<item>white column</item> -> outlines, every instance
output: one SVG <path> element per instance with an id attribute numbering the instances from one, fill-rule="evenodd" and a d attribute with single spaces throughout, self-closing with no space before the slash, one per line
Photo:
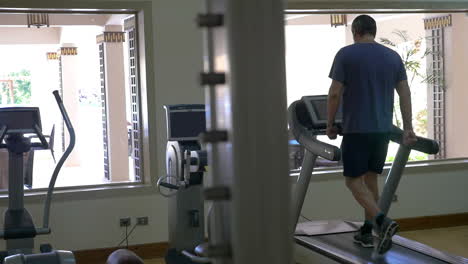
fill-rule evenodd
<path id="1" fill-rule="evenodd" d="M 106 25 L 104 34 L 97 38 L 103 43 L 104 47 L 105 79 L 107 118 L 108 140 L 108 151 L 110 179 L 112 182 L 125 181 L 129 181 L 129 170 L 128 141 L 126 111 L 126 104 L 124 60 L 124 34 L 122 26 L 118 25 Z"/>
<path id="2" fill-rule="evenodd" d="M 210 227 L 212 231 L 210 241 L 215 247 L 228 244 L 232 250 L 232 256 L 222 256 L 215 259 L 214 264 L 268 263 L 273 264 L 292 264 L 292 218 L 287 148 L 287 121 L 283 8 L 282 1 L 220 0 L 206 2 L 213 14 L 224 14 L 225 25 L 213 29 L 213 49 L 206 45 L 205 58 L 214 64 L 212 68 L 206 63 L 204 71 L 226 72 L 226 84 L 218 84 L 206 89 L 211 92 L 207 99 L 207 117 L 212 117 L 207 121 L 209 130 L 225 130 L 228 135 L 227 141 L 207 144 L 210 161 L 210 178 L 207 184 L 216 187 L 224 186 L 229 188 L 232 195 L 229 201 L 215 202 Z"/>
<path id="3" fill-rule="evenodd" d="M 79 131 L 77 119 L 79 121 L 79 99 L 80 77 L 80 68 L 78 56 L 78 50 L 74 44 L 64 43 L 60 49 L 62 69 L 62 74 L 63 102 L 67 110 L 70 119 L 73 123 L 75 130 Z M 73 151 L 66 161 L 66 166 L 80 166 L 80 151 Z M 68 132 L 67 132 L 65 127 L 65 148 L 67 147 L 69 140 Z M 57 131 L 57 137 L 61 137 L 61 131 Z"/>

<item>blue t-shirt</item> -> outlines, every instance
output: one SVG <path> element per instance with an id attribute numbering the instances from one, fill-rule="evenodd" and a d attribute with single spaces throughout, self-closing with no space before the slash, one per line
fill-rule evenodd
<path id="1" fill-rule="evenodd" d="M 343 133 L 365 133 L 388 132 L 392 129 L 392 124 L 394 97 L 394 90 L 398 82 L 407 79 L 406 72 L 401 58 L 398 53 L 380 44 L 375 43 L 356 43 L 342 48 L 336 55 L 330 72 L 329 77 L 344 84 L 344 88 L 342 100 L 343 114 Z"/>

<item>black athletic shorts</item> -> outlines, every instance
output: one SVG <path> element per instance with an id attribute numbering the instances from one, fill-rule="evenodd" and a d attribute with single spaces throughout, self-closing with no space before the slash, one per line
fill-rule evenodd
<path id="1" fill-rule="evenodd" d="M 381 174 L 385 163 L 389 141 L 389 137 L 388 133 L 354 133 L 350 134 L 344 134 L 341 147 L 342 153 L 342 158 L 344 170 L 344 176 L 349 177 L 357 177 L 362 175 L 369 171 Z"/>

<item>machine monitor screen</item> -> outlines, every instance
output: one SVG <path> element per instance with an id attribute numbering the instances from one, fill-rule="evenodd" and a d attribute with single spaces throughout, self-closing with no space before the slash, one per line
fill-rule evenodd
<path id="1" fill-rule="evenodd" d="M 4 107 L 0 109 L 0 126 L 7 126 L 7 133 L 36 133 L 34 128 L 36 124 L 41 130 L 41 126 L 39 110 L 37 107 Z"/>
<path id="2" fill-rule="evenodd" d="M 305 96 L 301 98 L 304 102 L 311 117 L 314 126 L 326 126 L 327 122 L 327 95 L 320 95 L 318 96 Z M 336 115 L 335 122 L 337 124 L 341 124 L 342 118 L 342 112 L 341 105 Z"/>
<path id="3" fill-rule="evenodd" d="M 206 131 L 206 125 L 204 105 L 202 109 L 198 107 L 190 109 L 190 105 L 185 105 L 183 106 L 170 106 L 166 107 L 167 114 L 168 130 L 168 140 L 178 141 L 185 140 L 198 140 L 199 134 Z"/>

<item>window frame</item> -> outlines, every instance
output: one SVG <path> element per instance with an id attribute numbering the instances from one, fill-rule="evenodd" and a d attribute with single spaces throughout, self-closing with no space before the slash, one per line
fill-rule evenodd
<path id="1" fill-rule="evenodd" d="M 290 2 L 286 6 L 285 15 L 289 15 L 338 14 L 375 14 L 398 13 L 398 14 L 407 13 L 411 14 L 418 13 L 468 13 L 468 3 L 456 2 L 446 2 L 442 1 L 434 2 L 424 2 L 410 1 L 402 3 L 397 1 L 393 2 L 363 2 L 331 1 L 333 2 L 319 1 L 310 2 L 304 1 Z M 454 169 L 463 168 L 468 168 L 468 156 L 455 158 L 427 160 L 421 161 L 411 161 L 406 165 L 407 173 L 412 173 L 416 171 L 430 172 L 434 168 Z M 343 170 L 342 164 L 337 166 L 325 167 L 317 168 L 313 173 L 323 175 L 323 177 L 328 177 L 332 175 L 342 174 Z M 392 163 L 386 163 L 382 175 L 386 175 Z M 290 170 L 290 176 L 300 175 L 295 170 Z M 348 6 L 344 10 L 343 6 Z"/>
<path id="2" fill-rule="evenodd" d="M 147 51 L 145 47 L 152 47 L 153 42 L 152 5 L 151 1 L 119 2 L 104 2 L 84 1 L 68 3 L 64 2 L 59 4 L 53 1 L 43 1 L 32 7 L 26 3 L 6 4 L 0 8 L 0 13 L 28 13 L 35 12 L 40 13 L 45 12 L 49 13 L 76 14 L 133 14 L 135 17 L 135 22 L 137 45 L 137 52 L 136 56 L 138 69 L 137 74 L 137 79 L 139 83 L 139 91 L 138 95 L 140 116 L 140 155 L 141 181 L 137 182 L 130 182 L 130 181 L 89 185 L 81 185 L 57 187 L 54 188 L 54 196 L 67 196 L 71 195 L 78 198 L 89 192 L 107 192 L 111 194 L 119 193 L 123 192 L 127 193 L 139 193 L 151 190 L 154 190 L 154 182 L 151 177 L 151 170 L 157 170 L 156 165 L 151 165 L 150 160 L 155 160 L 156 155 L 150 153 L 156 153 L 156 144 L 150 144 L 150 142 L 156 142 L 156 135 L 149 133 L 150 127 L 155 127 L 156 114 L 148 108 L 148 102 L 154 102 L 154 89 L 148 89 L 148 87 L 154 87 L 155 80 L 153 75 L 148 75 L 147 72 L 154 72 L 154 67 L 152 64 L 154 54 L 152 50 Z M 25 197 L 45 197 L 48 188 L 33 188 L 31 189 L 25 189 Z M 8 189 L 0 190 L 0 201 L 8 199 Z"/>

